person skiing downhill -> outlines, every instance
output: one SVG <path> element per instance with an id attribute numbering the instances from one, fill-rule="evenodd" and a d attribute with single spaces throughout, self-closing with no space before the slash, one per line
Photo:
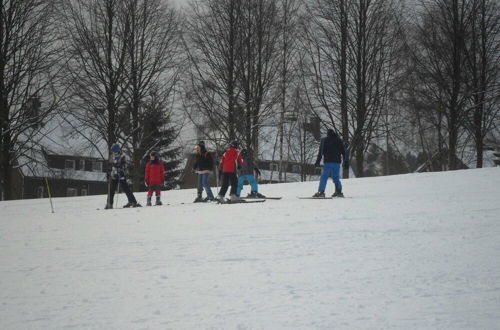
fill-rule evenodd
<path id="1" fill-rule="evenodd" d="M 155 205 L 162 205 L 161 198 L 161 188 L 164 184 L 165 180 L 164 171 L 164 164 L 160 159 L 160 155 L 156 152 L 152 152 L 150 155 L 150 161 L 146 165 L 145 170 L 145 174 L 144 181 L 147 188 L 148 186 L 147 199 L 147 207 L 152 205 L 151 201 L 154 190 L 156 196 L 156 200 Z"/>
<path id="2" fill-rule="evenodd" d="M 119 144 L 116 143 L 111 146 L 111 155 L 110 164 L 112 168 L 110 174 L 108 171 L 109 178 L 111 179 L 109 192 L 108 199 L 105 209 L 113 209 L 113 202 L 115 191 L 118 185 L 120 185 L 120 187 L 125 193 L 128 199 L 128 203 L 122 207 L 124 208 L 133 207 L 142 207 L 136 200 L 134 196 L 127 183 L 125 174 L 126 170 L 126 157 L 122 153 L 121 148 Z"/>
<path id="3" fill-rule="evenodd" d="M 318 192 L 313 195 L 313 197 L 320 198 L 325 198 L 325 190 L 329 176 L 331 177 L 335 185 L 335 191 L 332 197 L 344 197 L 342 190 L 342 185 L 340 179 L 340 172 L 341 158 L 343 159 L 345 167 L 348 168 L 348 154 L 343 142 L 333 129 L 327 129 L 327 136 L 321 140 L 321 141 L 315 166 L 319 168 L 322 158 L 324 163 L 319 185 Z"/>
<path id="4" fill-rule="evenodd" d="M 236 193 L 237 196 L 240 196 L 245 181 L 248 181 L 251 187 L 251 193 L 246 197 L 257 198 L 264 198 L 266 197 L 258 192 L 258 187 L 257 182 L 254 175 L 254 171 L 258 175 L 260 175 L 260 172 L 258 168 L 254 163 L 253 158 L 251 154 L 247 149 L 242 149 L 241 154 L 243 161 L 243 165 L 239 173 L 238 181 L 238 185 Z"/>
<path id="5" fill-rule="evenodd" d="M 236 195 L 237 185 L 237 177 L 236 170 L 241 168 L 244 164 L 241 155 L 238 151 L 239 144 L 237 141 L 233 141 L 220 159 L 219 170 L 222 174 L 222 185 L 217 198 L 218 201 L 223 202 L 224 201 L 224 197 L 228 189 L 229 184 L 231 185 L 230 196 L 230 201 L 236 201 L 241 199 Z"/>
<path id="6" fill-rule="evenodd" d="M 206 148 L 204 141 L 200 141 L 196 147 L 196 159 L 193 165 L 193 169 L 198 175 L 197 196 L 194 202 L 203 202 L 210 201 L 214 200 L 214 196 L 210 187 L 208 180 L 210 174 L 214 166 L 212 157 Z M 202 197 L 203 189 L 205 189 L 207 196 L 204 200 Z"/>

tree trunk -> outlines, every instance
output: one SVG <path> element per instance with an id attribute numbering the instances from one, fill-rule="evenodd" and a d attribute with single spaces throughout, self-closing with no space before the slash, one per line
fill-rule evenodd
<path id="1" fill-rule="evenodd" d="M 356 152 L 356 176 L 359 177 L 363 177 L 364 175 L 364 151 L 361 145 L 359 145 L 356 149 L 355 154 Z"/>
<path id="2" fill-rule="evenodd" d="M 344 143 L 348 148 L 349 142 L 349 125 L 348 121 L 347 92 L 347 49 L 348 27 L 348 21 L 346 5 L 346 0 L 340 0 L 341 30 L 341 42 L 340 67 L 341 89 L 341 106 L 342 128 L 342 138 Z M 345 159 L 343 168 L 342 175 L 344 179 L 349 178 L 349 169 L 346 165 Z"/>

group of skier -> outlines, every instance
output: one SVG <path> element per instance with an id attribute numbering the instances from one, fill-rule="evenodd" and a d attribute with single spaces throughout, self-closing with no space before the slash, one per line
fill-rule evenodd
<path id="1" fill-rule="evenodd" d="M 255 163 L 251 150 L 245 149 L 239 150 L 239 143 L 235 141 L 231 142 L 228 148 L 221 157 L 218 163 L 217 172 L 222 184 L 217 196 L 214 195 L 209 184 L 209 176 L 214 170 L 214 161 L 204 142 L 200 141 L 196 146 L 196 157 L 192 171 L 198 174 L 197 195 L 194 203 L 215 201 L 222 203 L 226 202 L 225 196 L 230 186 L 228 202 L 238 202 L 243 199 L 240 197 L 245 181 L 249 183 L 251 190 L 247 197 L 264 199 L 267 197 L 259 193 L 257 181 L 255 175 L 260 176 L 260 171 Z M 311 197 L 316 198 L 325 198 L 325 191 L 328 179 L 331 177 L 335 185 L 335 191 L 332 197 L 344 197 L 340 177 L 340 168 L 343 160 L 345 168 L 348 168 L 348 153 L 343 142 L 333 129 L 328 129 L 327 136 L 321 139 L 315 167 L 319 167 L 322 160 L 324 165 L 320 179 L 318 191 Z M 127 195 L 128 203 L 122 207 L 140 207 L 126 181 L 126 159 L 119 144 L 113 144 L 111 148 L 111 156 L 110 163 L 108 200 L 105 209 L 112 209 L 115 191 L 118 187 Z M 151 152 L 149 160 L 145 168 L 144 182 L 147 188 L 147 206 L 152 206 L 151 197 L 155 192 L 156 200 L 155 205 L 162 205 L 161 198 L 161 190 L 165 183 L 165 172 L 164 165 L 158 152 Z M 204 189 L 207 197 L 202 197 Z"/>

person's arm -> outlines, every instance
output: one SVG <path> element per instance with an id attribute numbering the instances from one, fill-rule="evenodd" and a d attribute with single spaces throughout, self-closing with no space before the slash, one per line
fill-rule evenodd
<path id="1" fill-rule="evenodd" d="M 321 140 L 318 152 L 317 159 L 315 163 L 315 166 L 318 167 L 320 166 L 320 163 L 323 156 L 324 141 L 324 137 L 323 139 L 321 139 Z"/>
<path id="2" fill-rule="evenodd" d="M 146 186 L 149 186 L 150 178 L 150 164 L 149 161 L 146 165 L 145 172 L 144 183 L 145 181 Z"/>
<path id="3" fill-rule="evenodd" d="M 162 161 L 160 161 L 160 172 L 162 185 L 165 181 L 165 169 L 164 162 Z"/>

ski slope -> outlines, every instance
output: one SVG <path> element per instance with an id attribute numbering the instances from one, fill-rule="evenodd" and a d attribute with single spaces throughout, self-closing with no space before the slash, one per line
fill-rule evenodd
<path id="1" fill-rule="evenodd" d="M 193 190 L 165 192 L 162 199 L 168 206 L 131 209 L 95 210 L 104 206 L 105 196 L 54 199 L 55 214 L 51 214 L 48 199 L 0 202 L 0 329 L 13 330 L 42 329 L 500 329 L 500 168 L 473 170 L 344 180 L 344 193 L 350 198 L 330 200 L 298 200 L 296 196 L 310 196 L 317 190 L 317 182 L 260 186 L 260 192 L 270 196 L 283 196 L 283 200 L 247 205 L 191 204 L 196 194 Z M 145 204 L 145 194 L 135 194 L 139 201 Z M 119 204 L 125 204 L 125 196 L 119 195 Z M 331 181 L 326 192 L 334 192 Z"/>

